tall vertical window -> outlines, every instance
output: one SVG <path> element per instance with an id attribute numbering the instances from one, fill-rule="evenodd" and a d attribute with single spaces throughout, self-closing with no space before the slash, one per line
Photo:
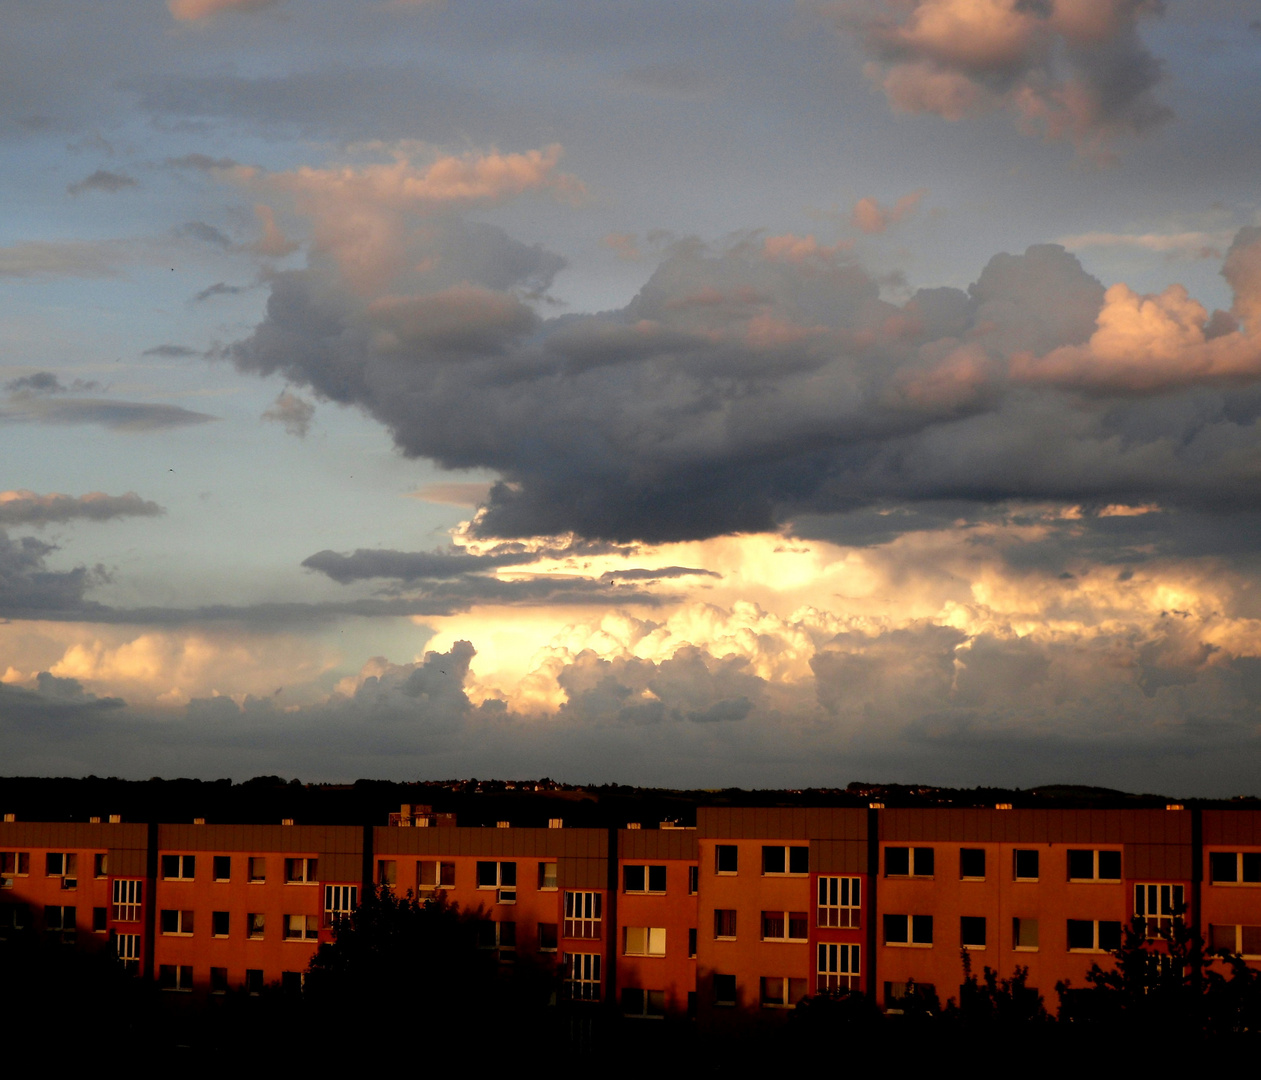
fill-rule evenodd
<path id="1" fill-rule="evenodd" d="M 714 935 L 716 939 L 734 940 L 736 936 L 737 914 L 736 909 L 715 909 L 714 916 Z"/>
<path id="2" fill-rule="evenodd" d="M 49 937 L 60 941 L 65 944 L 71 944 L 75 943 L 77 926 L 76 919 L 76 907 L 72 905 L 68 906 L 51 905 L 44 908 L 44 928 Z"/>
<path id="3" fill-rule="evenodd" d="M 566 953 L 564 959 L 564 978 L 563 982 L 564 994 L 567 999 L 577 1001 L 599 1001 L 601 996 L 601 955 L 594 953 Z"/>
<path id="4" fill-rule="evenodd" d="M 1168 937 L 1184 910 L 1184 886 L 1180 884 L 1164 883 L 1150 883 L 1134 885 L 1134 920 L 1141 923 L 1148 938 Z"/>
<path id="5" fill-rule="evenodd" d="M 556 861 L 540 861 L 538 865 L 538 889 L 548 891 L 556 890 L 558 886 L 557 865 Z"/>
<path id="6" fill-rule="evenodd" d="M 138 922 L 141 918 L 144 880 L 134 879 L 115 879 L 112 886 L 113 918 L 115 922 Z"/>
<path id="7" fill-rule="evenodd" d="M 357 905 L 358 897 L 358 887 L 351 885 L 325 885 L 325 924 L 331 926 L 339 919 L 349 916 Z"/>
<path id="8" fill-rule="evenodd" d="M 589 891 L 566 891 L 564 898 L 564 936 L 568 938 L 597 939 L 601 936 L 602 904 L 601 893 Z"/>
<path id="9" fill-rule="evenodd" d="M 112 943 L 115 954 L 127 972 L 137 976 L 140 972 L 140 948 L 141 934 L 123 934 L 115 933 L 112 939 Z"/>
<path id="10" fill-rule="evenodd" d="M 817 948 L 817 991 L 860 990 L 860 946 L 856 944 L 832 943 L 820 943 Z"/>
<path id="11" fill-rule="evenodd" d="M 820 876 L 818 883 L 817 926 L 831 928 L 857 928 L 860 924 L 859 914 L 861 905 L 861 878 L 855 877 Z"/>

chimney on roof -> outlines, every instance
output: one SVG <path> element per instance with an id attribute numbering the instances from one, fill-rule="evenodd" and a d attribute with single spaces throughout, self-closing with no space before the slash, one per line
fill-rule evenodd
<path id="1" fill-rule="evenodd" d="M 16 815 L 13 813 L 5 813 L 3 817 L 4 822 L 11 823 L 16 821 Z"/>
<path id="2" fill-rule="evenodd" d="M 282 826 L 292 826 L 294 823 L 294 818 L 284 818 L 281 822 Z"/>
<path id="3" fill-rule="evenodd" d="M 101 816 L 94 816 L 89 818 L 89 823 L 97 824 L 101 823 Z"/>
<path id="4" fill-rule="evenodd" d="M 121 815 L 117 814 L 110 814 L 107 821 L 111 824 L 117 824 L 121 823 Z"/>
<path id="5" fill-rule="evenodd" d="M 641 824 L 638 822 L 628 822 L 626 828 L 629 830 L 638 830 L 641 828 Z"/>
<path id="6" fill-rule="evenodd" d="M 193 819 L 193 825 L 205 825 L 206 821 L 205 817 L 198 817 Z"/>
<path id="7" fill-rule="evenodd" d="M 996 810 L 1013 810 L 1013 804 L 1009 803 L 998 803 L 994 806 Z"/>
<path id="8" fill-rule="evenodd" d="M 1169 811 L 1180 811 L 1185 809 L 1184 804 L 1178 803 L 1170 803 L 1166 805 L 1165 809 Z"/>
<path id="9" fill-rule="evenodd" d="M 548 829 L 559 829 L 563 828 L 563 818 L 550 818 L 548 822 Z"/>

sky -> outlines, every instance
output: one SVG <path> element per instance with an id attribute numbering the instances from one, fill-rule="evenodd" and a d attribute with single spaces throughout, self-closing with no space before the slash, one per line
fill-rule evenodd
<path id="1" fill-rule="evenodd" d="M 1261 22 L 1254 0 L 650 0 L 501 3 L 485 0 L 6 0 L 0 74 L 0 774 L 404 779 L 489 776 L 714 788 L 833 786 L 859 780 L 959 785 L 1078 783 L 1191 796 L 1261 794 L 1261 111 Z"/>

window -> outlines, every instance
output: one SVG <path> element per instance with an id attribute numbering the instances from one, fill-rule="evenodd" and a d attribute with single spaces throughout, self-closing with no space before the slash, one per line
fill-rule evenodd
<path id="1" fill-rule="evenodd" d="M 0 906 L 0 940 L 7 940 L 14 932 L 24 930 L 29 923 L 29 910 L 28 905 L 20 903 L 7 903 Z"/>
<path id="2" fill-rule="evenodd" d="M 986 853 L 984 849 L 968 848 L 960 848 L 960 878 L 967 880 L 983 880 L 986 875 Z"/>
<path id="3" fill-rule="evenodd" d="M 477 889 L 496 889 L 498 893 L 497 903 L 516 903 L 516 862 L 506 862 L 478 861 L 477 866 Z"/>
<path id="4" fill-rule="evenodd" d="M 247 969 L 245 973 L 245 987 L 248 994 L 257 995 L 261 993 L 264 987 L 264 974 L 262 969 Z"/>
<path id="5" fill-rule="evenodd" d="M 417 863 L 417 892 L 421 897 L 430 897 L 440 890 L 455 887 L 455 864 L 451 862 L 444 862 L 432 860 L 422 860 Z"/>
<path id="6" fill-rule="evenodd" d="M 734 940 L 736 936 L 736 909 L 716 909 L 714 913 L 714 934 L 716 940 Z"/>
<path id="7" fill-rule="evenodd" d="M 713 977 L 714 1004 L 718 1006 L 734 1006 L 737 1002 L 736 975 L 715 973 Z"/>
<path id="8" fill-rule="evenodd" d="M 61 887 L 66 890 L 75 889 L 77 885 L 77 853 L 58 853 L 48 852 L 46 856 L 46 877 L 61 877 Z"/>
<path id="9" fill-rule="evenodd" d="M 911 980 L 904 983 L 885 981 L 883 985 L 885 1006 L 888 1013 L 902 1015 L 907 1007 L 915 1002 L 928 1003 L 936 1000 L 935 985 Z"/>
<path id="10" fill-rule="evenodd" d="M 76 921 L 76 907 L 51 905 L 44 908 L 44 928 L 49 937 L 59 938 L 62 943 L 71 944 L 75 943 L 77 926 Z"/>
<path id="11" fill-rule="evenodd" d="M 575 953 L 566 953 L 564 959 L 563 991 L 566 999 L 576 1001 L 599 1001 L 601 980 L 601 954 Z"/>
<path id="12" fill-rule="evenodd" d="M 1121 948 L 1122 924 L 1118 921 L 1067 920 L 1067 946 L 1069 951 L 1079 951 L 1108 952 Z"/>
<path id="13" fill-rule="evenodd" d="M 93 857 L 93 869 L 94 877 L 98 879 L 108 877 L 108 853 L 96 853 Z"/>
<path id="14" fill-rule="evenodd" d="M 569 938 L 598 939 L 601 934 L 601 894 L 597 892 L 584 892 L 566 891 L 564 901 L 564 937 Z"/>
<path id="15" fill-rule="evenodd" d="M 787 977 L 763 977 L 760 981 L 760 1004 L 765 1008 L 794 1008 L 807 994 L 807 980 Z"/>
<path id="16" fill-rule="evenodd" d="M 695 895 L 698 893 L 699 881 L 699 866 L 692 865 L 688 867 L 688 891 L 689 895 Z"/>
<path id="17" fill-rule="evenodd" d="M 716 845 L 715 872 L 720 875 L 736 874 L 738 870 L 738 847 L 734 845 Z"/>
<path id="18" fill-rule="evenodd" d="M 113 919 L 117 922 L 139 922 L 142 916 L 143 881 L 138 879 L 115 879 L 112 886 Z"/>
<path id="19" fill-rule="evenodd" d="M 160 913 L 159 930 L 164 935 L 173 935 L 188 936 L 194 933 L 194 912 L 189 910 L 163 909 Z"/>
<path id="20" fill-rule="evenodd" d="M 855 928 L 860 926 L 859 912 L 861 904 L 861 883 L 858 877 L 822 877 L 818 878 L 818 894 L 817 923 L 818 927 Z"/>
<path id="21" fill-rule="evenodd" d="M 808 936 L 808 914 L 804 912 L 765 911 L 761 912 L 762 941 L 805 941 Z"/>
<path id="22" fill-rule="evenodd" d="M 624 932 L 624 954 L 628 956 L 664 956 L 666 952 L 666 930 L 662 928 L 638 927 L 625 927 Z"/>
<path id="23" fill-rule="evenodd" d="M 987 944 L 986 937 L 986 917 L 975 917 L 962 916 L 960 922 L 960 938 L 962 949 L 985 949 Z"/>
<path id="24" fill-rule="evenodd" d="M 248 880 L 252 883 L 261 883 L 266 881 L 266 857 L 250 857 L 248 861 Z"/>
<path id="25" fill-rule="evenodd" d="M 665 990 L 646 990 L 639 988 L 623 988 L 622 993 L 622 1013 L 628 1017 L 651 1018 L 662 1018 L 665 1014 Z"/>
<path id="26" fill-rule="evenodd" d="M 809 873 L 809 846 L 762 846 L 762 871 L 763 875 L 804 874 Z"/>
<path id="27" fill-rule="evenodd" d="M 264 938 L 265 922 L 264 913 L 249 913 L 247 916 L 247 936 L 251 939 L 258 940 Z"/>
<path id="28" fill-rule="evenodd" d="M 159 965 L 158 985 L 160 989 L 170 991 L 191 992 L 193 988 L 193 967 L 181 965 Z"/>
<path id="29" fill-rule="evenodd" d="M 284 860 L 285 880 L 286 884 L 313 884 L 317 882 L 318 868 L 318 860 L 314 858 L 287 858 Z"/>
<path id="30" fill-rule="evenodd" d="M 624 891 L 628 893 L 666 893 L 666 865 L 651 865 L 649 866 L 625 866 L 623 874 L 623 883 Z"/>
<path id="31" fill-rule="evenodd" d="M 1069 849 L 1067 855 L 1069 881 L 1119 881 L 1121 877 L 1121 852 L 1113 850 Z"/>
<path id="32" fill-rule="evenodd" d="M 357 907 L 358 887 L 350 885 L 325 885 L 325 924 L 331 926 L 339 919 L 346 917 Z"/>
<path id="33" fill-rule="evenodd" d="M 1254 884 L 1261 883 L 1261 853 L 1241 852 L 1213 852 L 1209 854 L 1210 870 L 1210 881 L 1215 884 Z"/>
<path id="34" fill-rule="evenodd" d="M 1038 919 L 1012 919 L 1011 924 L 1011 948 L 1028 953 L 1038 953 Z"/>
<path id="35" fill-rule="evenodd" d="M 215 881 L 227 881 L 231 879 L 231 856 L 221 856 L 213 856 L 213 877 Z"/>
<path id="36" fill-rule="evenodd" d="M 284 916 L 284 940 L 311 940 L 318 939 L 318 920 L 316 916 L 296 914 L 289 914 Z"/>
<path id="37" fill-rule="evenodd" d="M 112 942 L 114 953 L 122 964 L 124 970 L 131 974 L 136 975 L 140 974 L 140 942 L 141 938 L 139 934 L 117 934 L 113 935 Z"/>
<path id="38" fill-rule="evenodd" d="M 903 876 L 930 877 L 934 876 L 935 856 L 934 849 L 925 847 L 912 848 L 902 847 L 886 847 L 885 852 L 885 875 L 889 877 Z"/>
<path id="39" fill-rule="evenodd" d="M 0 852 L 0 889 L 10 889 L 14 887 L 14 877 L 29 875 L 29 852 Z"/>
<path id="40" fill-rule="evenodd" d="M 295 971 L 282 971 L 281 980 L 281 991 L 288 996 L 296 996 L 302 993 L 305 977 L 303 972 Z"/>
<path id="41" fill-rule="evenodd" d="M 1015 881 L 1037 881 L 1039 877 L 1039 851 L 1032 849 L 1016 849 L 1013 853 L 1014 877 Z"/>
<path id="42" fill-rule="evenodd" d="M 1239 954 L 1247 958 L 1261 958 L 1261 926 L 1232 925 L 1228 924 L 1209 924 L 1209 948 L 1214 951 L 1223 951 Z"/>
<path id="43" fill-rule="evenodd" d="M 377 868 L 376 881 L 377 885 L 392 888 L 397 884 L 397 860 L 377 860 Z"/>
<path id="44" fill-rule="evenodd" d="M 553 861 L 541 861 L 538 865 L 538 890 L 557 890 L 557 863 Z"/>
<path id="45" fill-rule="evenodd" d="M 817 948 L 817 990 L 820 992 L 861 989 L 860 978 L 860 945 L 820 943 Z"/>
<path id="46" fill-rule="evenodd" d="M 558 924 L 544 923 L 539 923 L 537 927 L 538 937 L 538 948 L 540 952 L 556 952 L 558 947 Z"/>
<path id="47" fill-rule="evenodd" d="M 928 915 L 897 915 L 885 914 L 883 918 L 884 940 L 885 945 L 931 945 L 933 941 L 933 917 Z"/>
<path id="48" fill-rule="evenodd" d="M 498 951 L 500 960 L 510 960 L 515 957 L 516 941 L 515 922 L 503 921 L 481 920 L 477 925 L 477 948 Z"/>
<path id="49" fill-rule="evenodd" d="M 688 933 L 688 958 L 694 958 L 697 956 L 698 934 L 697 928 L 689 928 Z"/>
<path id="50" fill-rule="evenodd" d="M 104 907 L 93 907 L 93 922 L 92 926 L 93 932 L 104 933 L 108 930 L 108 908 Z"/>
<path id="51" fill-rule="evenodd" d="M 214 994 L 222 994 L 227 992 L 228 988 L 228 977 L 227 968 L 219 967 L 212 967 L 210 970 L 210 992 Z"/>
<path id="52" fill-rule="evenodd" d="M 1184 909 L 1184 886 L 1179 884 L 1135 884 L 1134 889 L 1134 914 L 1136 923 L 1141 921 L 1147 938 L 1168 937 L 1176 921 L 1180 919 Z"/>
<path id="53" fill-rule="evenodd" d="M 228 911 L 213 911 L 212 916 L 211 929 L 213 937 L 229 937 L 230 915 Z"/>
<path id="54" fill-rule="evenodd" d="M 195 875 L 195 855 L 161 855 L 161 876 L 167 880 L 193 880 Z"/>

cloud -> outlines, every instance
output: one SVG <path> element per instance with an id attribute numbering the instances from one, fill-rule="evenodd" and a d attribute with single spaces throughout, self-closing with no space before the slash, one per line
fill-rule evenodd
<path id="1" fill-rule="evenodd" d="M 41 618 L 70 610 L 78 611 L 87 609 L 83 595 L 89 587 L 103 579 L 104 572 L 98 568 L 94 570 L 81 566 L 69 571 L 52 571 L 45 567 L 46 558 L 58 548 L 31 537 L 12 539 L 0 528 L 0 617 Z"/>
<path id="2" fill-rule="evenodd" d="M 265 204 L 255 205 L 255 212 L 262 230 L 261 235 L 254 245 L 254 250 L 262 255 L 275 258 L 279 258 L 295 252 L 299 245 L 286 237 L 276 222 L 274 212 L 271 207 Z"/>
<path id="3" fill-rule="evenodd" d="M 33 525 L 37 527 L 79 519 L 98 521 L 106 521 L 121 517 L 156 516 L 164 513 L 163 508 L 151 501 L 143 500 L 133 492 L 113 496 L 95 491 L 78 497 L 55 493 L 41 495 L 25 490 L 0 491 L 0 525 Z"/>
<path id="4" fill-rule="evenodd" d="M 1055 3 L 1027 3 L 1015 0 L 841 0 L 824 8 L 841 30 L 853 36 L 869 59 L 865 72 L 897 111 L 934 114 L 951 121 L 996 108 L 1011 112 L 1024 133 L 1071 139 L 1083 154 L 1102 156 L 1119 135 L 1141 133 L 1168 119 L 1171 113 L 1153 94 L 1162 77 L 1162 65 L 1147 49 L 1138 35 L 1139 20 L 1162 12 L 1161 4 L 1147 0 L 1059 0 Z"/>
<path id="5" fill-rule="evenodd" d="M 422 486 L 408 496 L 438 504 L 471 507 L 476 507 L 488 498 L 492 482 L 436 482 Z"/>
<path id="6" fill-rule="evenodd" d="M 28 396 L 40 394 L 55 394 L 73 391 L 86 392 L 101 390 L 100 383 L 76 378 L 69 386 L 62 383 L 57 375 L 51 372 L 41 371 L 12 380 L 5 384 L 4 389 L 10 393 L 20 396 Z"/>
<path id="7" fill-rule="evenodd" d="M 130 188 L 139 186 L 139 182 L 135 178 L 125 174 L 102 169 L 98 170 L 81 180 L 69 184 L 66 189 L 69 195 L 76 196 L 85 192 L 98 191 L 108 193 L 113 193 Z"/>
<path id="8" fill-rule="evenodd" d="M 1153 233 L 1135 234 L 1092 232 L 1062 238 L 1059 242 L 1069 251 L 1077 251 L 1100 247 L 1133 248 L 1174 257 L 1202 259 L 1221 258 L 1232 239 L 1230 232 L 1213 232 L 1191 231 L 1182 233 L 1162 234 Z"/>
<path id="9" fill-rule="evenodd" d="M 119 276 L 118 264 L 126 257 L 124 246 L 117 241 L 31 241 L 0 247 L 0 277 L 26 278 L 44 276 L 56 276 L 94 278 Z"/>
<path id="10" fill-rule="evenodd" d="M 237 295 L 248 290 L 248 286 L 240 286 L 230 285 L 223 282 L 218 282 L 207 287 L 193 296 L 190 302 L 196 303 L 205 301 L 216 296 L 230 296 Z"/>
<path id="11" fill-rule="evenodd" d="M 195 152 L 178 157 L 167 158 L 165 163 L 169 167 L 179 169 L 191 169 L 205 172 L 224 171 L 230 171 L 238 168 L 240 163 L 233 159 L 225 157 L 215 158 L 199 152 Z"/>
<path id="12" fill-rule="evenodd" d="M 921 188 L 900 198 L 890 208 L 881 207 L 874 197 L 861 198 L 855 205 L 851 215 L 851 222 L 862 231 L 871 234 L 883 233 L 892 225 L 900 222 L 914 213 L 923 197 L 928 193 L 928 189 Z"/>
<path id="13" fill-rule="evenodd" d="M 157 356 L 165 358 L 181 358 L 199 355 L 199 351 L 185 346 L 167 343 L 156 346 L 144 351 L 141 355 L 148 356 Z"/>
<path id="14" fill-rule="evenodd" d="M 17 394 L 9 400 L 7 408 L 0 408 L 0 422 L 31 422 L 47 424 L 96 424 L 112 430 L 130 433 L 145 433 L 214 421 L 216 417 L 172 405 L 75 398 L 30 398 Z"/>
<path id="15" fill-rule="evenodd" d="M 127 703 L 120 698 L 99 696 L 85 692 L 78 680 L 56 677 L 47 672 L 39 672 L 32 689 L 0 682 L 0 712 L 4 725 L 10 729 L 33 723 L 41 725 L 39 730 L 48 731 L 43 726 L 50 721 L 90 720 L 123 708 Z"/>
<path id="16" fill-rule="evenodd" d="M 223 13 L 245 13 L 259 11 L 277 4 L 280 0 L 167 0 L 168 9 L 174 18 L 181 21 L 197 21 L 206 20 Z"/>
<path id="17" fill-rule="evenodd" d="M 175 236 L 187 237 L 225 248 L 231 247 L 231 239 L 219 229 L 203 222 L 190 221 L 174 229 Z"/>
<path id="18" fill-rule="evenodd" d="M 315 411 L 314 405 L 299 396 L 283 390 L 273 404 L 262 414 L 261 419 L 267 421 L 281 423 L 288 434 L 305 438 Z"/>

